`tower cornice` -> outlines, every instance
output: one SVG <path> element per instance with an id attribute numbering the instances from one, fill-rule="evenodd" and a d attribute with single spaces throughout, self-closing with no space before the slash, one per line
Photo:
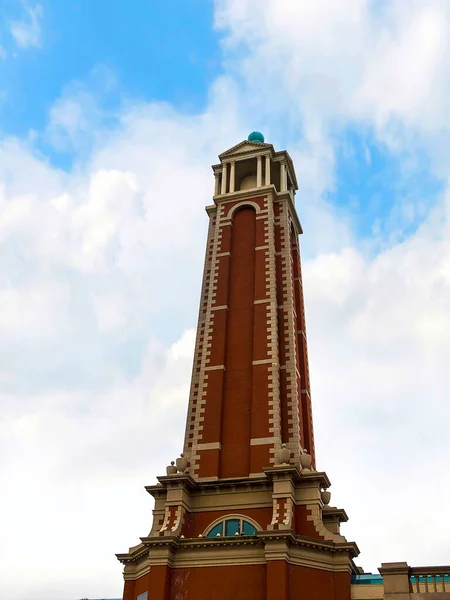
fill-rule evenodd
<path id="1" fill-rule="evenodd" d="M 334 554 L 346 554 L 351 559 L 356 558 L 360 552 L 356 542 L 334 542 L 298 535 L 292 529 L 283 531 L 258 531 L 254 535 L 233 537 L 212 537 L 189 538 L 183 539 L 178 536 L 160 537 L 142 537 L 141 542 L 132 554 L 116 554 L 117 559 L 125 565 L 141 562 L 148 554 L 149 550 L 165 549 L 166 553 L 162 559 L 158 555 L 149 561 L 154 564 L 168 564 L 173 567 L 175 566 L 174 554 L 181 551 L 221 548 L 231 550 L 246 547 L 252 547 L 266 548 L 266 556 L 262 555 L 260 562 L 265 563 L 269 560 L 280 558 L 276 556 L 271 557 L 269 547 L 275 543 L 283 543 L 275 553 L 284 554 L 283 558 L 292 564 L 297 563 L 289 548 L 296 547 L 316 551 Z M 352 560 L 343 563 L 341 569 L 356 573 L 356 568 Z M 166 555 L 168 550 L 172 556 Z"/>
<path id="2" fill-rule="evenodd" d="M 222 163 L 224 159 L 228 159 L 232 157 L 237 156 L 248 154 L 264 154 L 270 151 L 272 156 L 276 153 L 272 144 L 244 140 L 238 144 L 227 150 L 221 153 L 218 157 Z"/>

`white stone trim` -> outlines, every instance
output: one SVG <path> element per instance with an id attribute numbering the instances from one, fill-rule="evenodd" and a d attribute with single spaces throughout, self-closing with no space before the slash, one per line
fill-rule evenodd
<path id="1" fill-rule="evenodd" d="M 210 276 L 202 299 L 201 310 L 207 309 L 204 316 L 203 343 L 204 351 L 200 358 L 195 353 L 194 364 L 194 369 L 198 367 L 196 363 L 200 360 L 200 369 L 198 381 L 198 394 L 196 408 L 192 411 L 195 416 L 192 450 L 188 455 L 190 462 L 189 472 L 195 479 L 199 466 L 200 455 L 196 452 L 198 445 L 202 443 L 202 438 L 205 404 L 207 394 L 208 370 L 215 370 L 215 368 L 209 368 L 209 360 L 215 312 L 212 305 L 215 303 L 219 270 L 219 260 L 218 256 L 221 243 L 223 230 L 221 220 L 224 213 L 224 205 L 220 204 L 217 208 L 214 223 L 208 236 L 207 255 L 211 259 L 209 264 Z"/>
<path id="2" fill-rule="evenodd" d="M 263 359 L 252 361 L 252 366 L 263 365 L 268 364 L 272 364 L 273 360 L 270 358 L 266 359 Z"/>
<path id="3" fill-rule="evenodd" d="M 208 443 L 201 443 L 197 445 L 197 449 L 200 450 L 221 450 L 221 443 L 219 442 L 212 442 Z"/>
<path id="4" fill-rule="evenodd" d="M 233 216 L 236 211 L 237 210 L 242 207 L 247 206 L 255 208 L 256 213 L 259 214 L 261 211 L 259 204 L 250 200 L 243 200 L 232 207 L 228 212 L 226 217 L 227 221 L 228 219 L 232 220 Z"/>
<path id="5" fill-rule="evenodd" d="M 251 446 L 266 445 L 275 443 L 276 438 L 272 437 L 267 437 L 263 438 L 251 438 L 250 442 Z"/>
<path id="6" fill-rule="evenodd" d="M 285 335 L 285 363 L 282 367 L 286 373 L 286 397 L 288 413 L 289 433 L 289 440 L 284 440 L 293 454 L 293 461 L 298 462 L 301 450 L 301 446 L 299 438 L 300 426 L 299 401 L 299 392 L 297 382 L 297 374 L 296 331 L 296 317 L 294 305 L 293 270 L 290 237 L 291 222 L 290 215 L 290 208 L 286 202 L 279 202 L 279 209 L 280 213 L 279 220 L 281 247 L 282 297 L 287 299 L 279 307 L 280 312 L 279 316 Z"/>
<path id="7" fill-rule="evenodd" d="M 278 325 L 277 296 L 276 266 L 275 247 L 275 220 L 273 199 L 267 200 L 268 216 L 265 228 L 265 244 L 269 247 L 265 261 L 266 291 L 266 295 L 270 300 L 266 307 L 267 312 L 268 354 L 271 360 L 271 364 L 268 369 L 268 398 L 269 430 L 270 436 L 276 439 L 281 438 L 280 390 L 279 368 Z M 271 448 L 270 465 L 274 466 L 276 462 L 276 458 L 275 447 Z"/>
<path id="8" fill-rule="evenodd" d="M 307 516 L 307 520 L 312 522 L 315 529 L 318 534 L 323 538 L 328 541 L 332 541 L 334 543 L 338 543 L 347 542 L 346 538 L 339 534 L 333 533 L 328 529 L 324 525 L 322 517 L 322 510 L 319 504 L 307 504 L 306 507 L 310 514 Z"/>

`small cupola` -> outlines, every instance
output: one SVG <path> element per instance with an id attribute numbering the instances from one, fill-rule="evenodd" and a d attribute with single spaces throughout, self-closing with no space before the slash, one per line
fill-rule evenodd
<path id="1" fill-rule="evenodd" d="M 265 142 L 264 135 L 258 131 L 252 131 L 245 140 L 226 151 L 219 156 L 220 164 L 213 166 L 215 177 L 215 196 L 219 196 L 271 186 L 279 193 L 289 192 L 293 201 L 297 183 L 292 163 L 287 151 L 275 152 L 273 145 Z"/>

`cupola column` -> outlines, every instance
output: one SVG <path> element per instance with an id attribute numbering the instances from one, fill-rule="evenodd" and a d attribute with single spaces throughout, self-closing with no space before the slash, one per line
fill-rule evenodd
<path id="1" fill-rule="evenodd" d="M 285 163 L 281 162 L 280 165 L 280 187 L 282 192 L 287 191 L 287 176 L 286 167 Z"/>
<path id="2" fill-rule="evenodd" d="M 222 174 L 221 189 L 221 193 L 222 195 L 226 194 L 227 180 L 227 165 L 225 162 L 222 167 Z"/>
<path id="3" fill-rule="evenodd" d="M 231 163 L 230 171 L 230 175 L 229 192 L 232 193 L 235 191 L 235 163 L 233 160 Z"/>
<path id="4" fill-rule="evenodd" d="M 270 185 L 271 181 L 270 170 L 271 166 L 270 161 L 270 156 L 268 155 L 266 155 L 265 160 L 265 184 L 266 186 Z"/>
<path id="5" fill-rule="evenodd" d="M 219 195 L 220 191 L 219 172 L 215 172 L 215 183 L 214 196 Z"/>
<path id="6" fill-rule="evenodd" d="M 258 156 L 257 159 L 257 187 L 261 187 L 262 185 L 262 156 Z"/>

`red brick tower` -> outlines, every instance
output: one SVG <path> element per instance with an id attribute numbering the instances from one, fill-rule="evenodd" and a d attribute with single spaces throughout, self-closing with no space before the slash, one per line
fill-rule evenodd
<path id="1" fill-rule="evenodd" d="M 214 204 L 206 208 L 210 219 L 183 456 L 158 479 L 159 484 L 145 488 L 156 499 L 151 533 L 127 553 L 117 556 L 125 566 L 124 600 L 289 600 L 350 600 L 350 574 L 358 572 L 352 561 L 359 549 L 339 534 L 340 522 L 348 520 L 344 510 L 328 507 L 330 483 L 325 473 L 315 471 L 314 442 L 298 235 L 302 232 L 293 202 L 297 183 L 292 161 L 287 152 L 275 152 L 273 146 L 265 143 L 261 134 L 254 132 L 243 142 L 220 155 L 220 164 L 213 166 L 215 177 Z"/>

